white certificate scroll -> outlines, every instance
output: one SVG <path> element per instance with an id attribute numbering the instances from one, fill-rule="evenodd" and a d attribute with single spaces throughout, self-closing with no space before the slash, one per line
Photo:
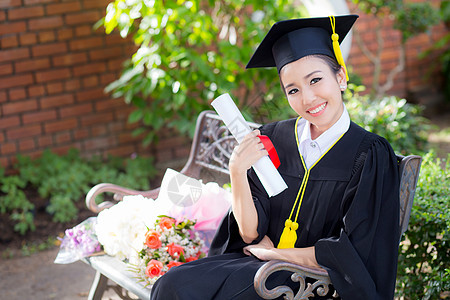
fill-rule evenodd
<path id="1" fill-rule="evenodd" d="M 216 98 L 211 104 L 223 121 L 229 130 L 239 143 L 241 142 L 245 135 L 251 132 L 251 130 L 241 113 L 228 93 L 226 93 Z M 260 159 L 252 166 L 266 191 L 270 197 L 277 195 L 287 188 L 287 185 L 277 170 L 268 156 L 265 156 Z"/>

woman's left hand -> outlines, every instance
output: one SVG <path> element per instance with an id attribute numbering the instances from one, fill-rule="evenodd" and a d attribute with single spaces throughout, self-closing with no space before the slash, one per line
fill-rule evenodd
<path id="1" fill-rule="evenodd" d="M 273 243 L 268 236 L 264 236 L 264 238 L 257 244 L 247 246 L 243 248 L 244 254 L 249 255 L 253 255 L 257 257 L 258 259 L 263 260 L 270 260 L 278 258 L 276 257 L 275 248 Z"/>

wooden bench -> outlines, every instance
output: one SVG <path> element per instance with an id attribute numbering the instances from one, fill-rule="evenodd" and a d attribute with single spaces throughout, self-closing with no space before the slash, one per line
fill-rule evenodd
<path id="1" fill-rule="evenodd" d="M 233 149 L 237 143 L 223 123 L 219 116 L 212 111 L 204 111 L 198 116 L 195 133 L 188 160 L 181 173 L 194 178 L 201 179 L 205 182 L 215 181 L 221 185 L 229 182 L 228 162 Z M 106 255 L 100 255 L 87 258 L 83 260 L 96 270 L 96 275 L 90 291 L 88 299 L 100 299 L 107 288 L 113 288 L 122 299 L 131 299 L 128 292 L 132 293 L 142 299 L 150 299 L 151 287 L 146 287 L 135 279 L 133 273 L 129 271 L 126 264 L 116 258 Z M 306 299 L 313 289 L 318 288 L 318 292 L 322 291 L 326 292 L 331 282 L 326 272 L 322 272 L 293 264 L 279 261 L 269 261 L 257 273 L 255 277 L 255 288 L 260 296 L 267 299 L 273 299 L 285 293 L 288 299 L 293 299 L 295 293 L 288 287 L 278 287 L 272 290 L 266 290 L 265 281 L 270 274 L 282 270 L 288 270 L 293 272 L 292 279 L 300 282 L 300 289 L 294 299 Z M 408 223 L 421 161 L 420 156 L 399 157 L 399 166 L 401 174 L 401 217 L 400 224 L 402 233 L 406 230 Z M 148 191 L 138 191 L 107 183 L 102 183 L 93 187 L 86 196 L 86 204 L 89 209 L 96 213 L 115 204 L 109 201 L 96 204 L 95 199 L 97 195 L 106 192 L 114 192 L 114 200 L 119 201 L 126 195 L 142 195 L 146 197 L 156 199 L 159 192 L 159 188 Z M 305 285 L 305 277 L 315 278 L 316 282 L 312 285 Z M 259 124 L 249 122 L 249 126 L 253 129 L 259 128 Z M 108 278 L 116 284 L 108 285 Z"/>

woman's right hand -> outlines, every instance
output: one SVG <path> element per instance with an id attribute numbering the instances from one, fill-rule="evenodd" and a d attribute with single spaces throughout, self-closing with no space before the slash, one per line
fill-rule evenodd
<path id="1" fill-rule="evenodd" d="M 262 157 L 268 155 L 268 153 L 258 136 L 261 132 L 259 130 L 255 130 L 245 136 L 242 141 L 239 145 L 235 147 L 230 158 L 229 165 L 230 173 L 241 174 L 246 173 L 248 169 Z"/>

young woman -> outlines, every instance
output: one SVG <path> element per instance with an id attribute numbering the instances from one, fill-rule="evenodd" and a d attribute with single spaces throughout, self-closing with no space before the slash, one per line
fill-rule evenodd
<path id="1" fill-rule="evenodd" d="M 365 130 L 351 122 L 342 99 L 342 93 L 347 87 L 347 73 L 337 43 L 343 39 L 358 17 L 353 15 L 325 18 L 296 19 L 278 22 L 273 26 L 256 51 L 246 67 L 277 67 L 282 88 L 293 110 L 298 114 L 299 118 L 267 124 L 247 135 L 242 143 L 234 150 L 229 165 L 233 198 L 232 209 L 224 219 L 212 243 L 209 257 L 173 268 L 156 282 L 152 292 L 152 299 L 260 299 L 253 287 L 254 273 L 268 260 L 277 259 L 327 270 L 333 285 L 342 299 L 392 299 L 395 285 L 399 231 L 399 212 L 397 158 L 386 140 Z M 269 197 L 251 167 L 260 158 L 268 154 L 258 137 L 260 134 L 268 136 L 277 150 L 281 163 L 278 169 L 289 188 L 274 197 Z M 289 272 L 279 272 L 269 278 L 268 287 L 283 284 L 298 288 L 298 283 L 292 283 Z"/>

